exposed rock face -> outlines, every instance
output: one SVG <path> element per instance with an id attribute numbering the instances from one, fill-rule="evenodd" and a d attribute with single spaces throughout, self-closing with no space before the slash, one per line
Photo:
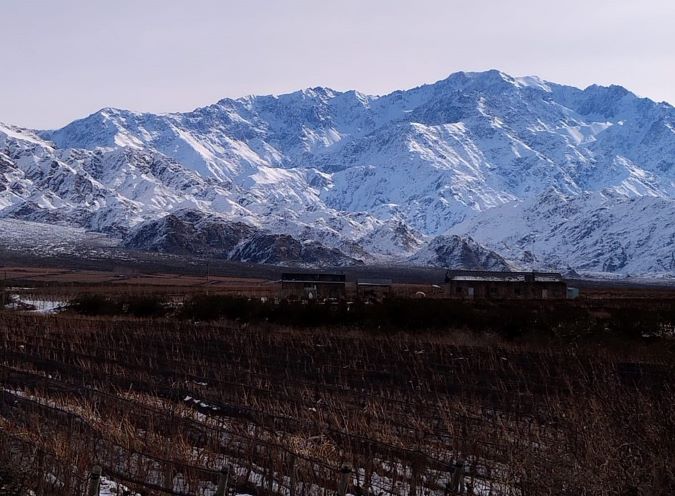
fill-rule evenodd
<path id="1" fill-rule="evenodd" d="M 507 271 L 512 270 L 507 261 L 498 254 L 481 246 L 469 237 L 465 238 L 455 235 L 450 236 L 439 236 L 435 238 L 423 249 L 410 259 L 410 262 L 420 265 L 441 266 L 455 269 L 478 270 Z"/>
<path id="2" fill-rule="evenodd" d="M 289 235 L 269 233 L 240 222 L 231 222 L 219 217 L 189 210 L 183 210 L 168 215 L 158 220 L 144 222 L 132 230 L 122 245 L 127 248 L 184 255 L 208 256 L 243 262 L 285 265 L 293 264 L 302 265 L 322 265 L 335 266 L 361 264 L 361 261 L 346 255 L 336 249 L 327 248 L 314 241 L 301 242 Z"/>
<path id="3" fill-rule="evenodd" d="M 185 255 L 205 255 L 229 258 L 236 246 L 254 234 L 257 230 L 251 226 L 238 222 L 229 222 L 223 219 L 193 211 L 179 211 L 159 219 L 145 222 L 132 229 L 124 242 L 124 246 L 128 248 Z"/>
<path id="4" fill-rule="evenodd" d="M 327 248 L 315 241 L 301 242 L 288 235 L 258 233 L 235 250 L 231 260 L 245 262 L 284 265 L 293 265 L 297 264 L 314 266 L 319 265 L 335 266 L 354 265 L 362 264 L 362 261 L 347 256 L 338 250 Z"/>

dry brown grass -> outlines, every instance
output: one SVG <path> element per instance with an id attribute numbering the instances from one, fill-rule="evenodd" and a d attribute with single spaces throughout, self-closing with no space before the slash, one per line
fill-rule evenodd
<path id="1" fill-rule="evenodd" d="M 452 332 L 373 334 L 365 330 L 297 329 L 258 325 L 241 326 L 127 318 L 87 318 L 71 315 L 41 316 L 4 313 L 0 317 L 0 374 L 5 392 L 0 403 L 0 439 L 17 454 L 6 462 L 19 473 L 56 474 L 49 490 L 60 495 L 84 476 L 93 462 L 102 464 L 105 473 L 151 494 L 179 494 L 175 477 L 180 477 L 192 495 L 216 479 L 221 465 L 233 465 L 238 487 L 254 486 L 259 493 L 334 494 L 340 466 L 346 463 L 359 470 L 351 484 L 363 492 L 391 494 L 446 494 L 453 461 L 465 460 L 467 491 L 511 495 L 671 495 L 675 481 L 675 368 L 671 348 L 650 344 L 608 350 L 506 342 L 494 337 Z M 50 461 L 38 463 L 39 452 Z"/>

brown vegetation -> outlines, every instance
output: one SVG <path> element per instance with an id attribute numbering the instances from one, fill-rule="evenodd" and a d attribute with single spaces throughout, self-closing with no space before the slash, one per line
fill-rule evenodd
<path id="1" fill-rule="evenodd" d="M 35 316 L 5 313 L 0 318 L 2 395 L 0 401 L 0 465 L 11 468 L 13 479 L 45 494 L 80 494 L 92 464 L 101 464 L 106 475 L 146 494 L 195 494 L 215 484 L 220 468 L 231 466 L 233 485 L 263 494 L 335 494 L 342 465 L 354 467 L 351 493 L 396 494 L 449 494 L 456 461 L 463 463 L 465 488 L 469 494 L 560 495 L 671 495 L 675 481 L 674 361 L 669 341 L 605 350 L 555 342 L 537 346 L 503 341 L 493 335 L 434 331 L 411 334 L 328 328 L 305 330 L 253 323 L 233 325 L 162 319 L 148 320 L 127 317 Z"/>

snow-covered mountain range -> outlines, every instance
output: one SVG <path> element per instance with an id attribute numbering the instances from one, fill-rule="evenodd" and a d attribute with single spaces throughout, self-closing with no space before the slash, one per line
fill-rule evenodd
<path id="1" fill-rule="evenodd" d="M 248 261 L 337 265 L 375 262 L 456 265 L 472 260 L 518 268 L 573 269 L 581 273 L 612 273 L 638 275 L 675 275 L 675 108 L 639 97 L 618 86 L 591 86 L 583 90 L 547 82 L 535 77 L 512 77 L 495 70 L 478 73 L 456 73 L 440 82 L 378 97 L 317 87 L 279 96 L 255 96 L 223 101 L 190 112 L 157 115 L 107 108 L 58 130 L 36 131 L 0 123 L 0 217 L 79 228 L 106 234 L 130 248 L 204 254 Z"/>

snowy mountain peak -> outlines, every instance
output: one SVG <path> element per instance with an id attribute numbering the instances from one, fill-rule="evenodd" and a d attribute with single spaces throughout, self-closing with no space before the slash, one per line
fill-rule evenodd
<path id="1" fill-rule="evenodd" d="M 525 76 L 513 78 L 516 86 L 521 87 L 526 87 L 535 88 L 550 93 L 552 90 L 548 83 L 542 79 L 537 76 Z"/>
<path id="2" fill-rule="evenodd" d="M 227 222 L 241 223 L 262 232 L 251 248 L 282 249 L 312 257 L 328 253 L 306 243 L 315 243 L 355 260 L 422 262 L 417 253 L 439 260 L 438 250 L 450 254 L 474 242 L 507 257 L 510 266 L 567 267 L 589 271 L 669 272 L 666 251 L 675 232 L 669 221 L 652 232 L 650 220 L 630 213 L 632 225 L 624 225 L 629 206 L 640 206 L 646 212 L 672 212 L 675 195 L 675 108 L 639 97 L 619 86 L 590 86 L 584 90 L 545 81 L 535 76 L 515 77 L 496 70 L 481 72 L 458 72 L 438 82 L 380 96 L 316 87 L 280 95 L 228 99 L 185 113 L 153 114 L 106 108 L 55 131 L 33 131 L 0 124 L 0 216 L 77 226 L 125 237 L 140 224 L 159 229 L 159 224 L 148 224 L 184 208 Z M 649 239 L 633 239 L 631 227 Z"/>
<path id="3" fill-rule="evenodd" d="M 530 87 L 545 91 L 549 91 L 547 84 L 542 80 L 536 76 L 514 77 L 496 69 L 486 70 L 488 71 L 476 72 L 459 72 L 451 74 L 447 78 L 436 83 L 433 86 L 439 89 L 445 89 L 449 88 L 455 91 L 472 92 L 494 92 L 514 90 Z"/>

